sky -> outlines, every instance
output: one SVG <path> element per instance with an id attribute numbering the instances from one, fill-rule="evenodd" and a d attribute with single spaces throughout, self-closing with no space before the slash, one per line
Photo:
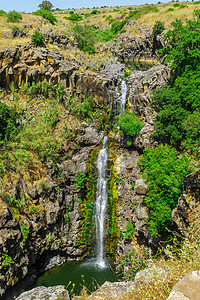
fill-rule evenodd
<path id="1" fill-rule="evenodd" d="M 50 1 L 54 6 L 54 8 L 66 9 L 69 8 L 81 8 L 108 6 L 115 6 L 120 5 L 118 6 L 133 5 L 137 5 L 149 3 L 150 4 L 154 4 L 158 3 L 159 0 L 106 0 L 75 0 L 71 1 L 67 0 L 50 0 Z M 41 0 L 0 0 L 0 10 L 4 10 L 4 11 L 8 12 L 12 10 L 15 10 L 19 12 L 25 12 L 30 13 L 35 11 L 38 9 L 38 5 L 43 1 Z M 168 0 L 160 0 L 160 2 L 171 2 Z"/>

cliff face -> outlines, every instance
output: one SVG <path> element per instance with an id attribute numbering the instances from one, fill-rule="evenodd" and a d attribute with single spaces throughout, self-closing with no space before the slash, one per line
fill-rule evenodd
<path id="1" fill-rule="evenodd" d="M 25 284 L 27 284 L 26 277 L 33 281 L 38 274 L 56 264 L 60 264 L 69 259 L 83 259 L 88 253 L 87 243 L 81 243 L 84 220 L 84 205 L 80 200 L 82 192 L 77 190 L 75 179 L 79 173 L 84 174 L 87 178 L 96 176 L 93 164 L 104 135 L 104 131 L 97 131 L 93 126 L 83 122 L 76 130 L 75 134 L 78 139 L 80 148 L 75 150 L 69 158 L 65 159 L 61 158 L 56 166 L 57 178 L 51 163 L 45 165 L 45 171 L 40 180 L 22 178 L 12 181 L 7 189 L 10 197 L 2 197 L 0 209 L 2 213 L 0 221 L 0 250 L 3 254 L 0 260 L 0 279 L 1 285 L 0 294 L 4 295 L 8 289 L 24 279 Z M 144 181 L 140 177 L 137 167 L 137 161 L 143 149 L 155 146 L 157 142 L 153 136 L 153 127 L 155 116 L 155 111 L 149 107 L 150 100 L 153 89 L 164 87 L 170 76 L 169 68 L 158 65 L 146 71 L 133 71 L 126 81 L 128 87 L 127 102 L 131 109 L 135 111 L 138 117 L 143 119 L 144 126 L 139 137 L 133 139 L 131 148 L 127 147 L 126 138 L 122 138 L 119 133 L 109 132 L 110 145 L 109 154 L 110 158 L 111 178 L 114 182 L 111 192 L 115 195 L 118 202 L 114 212 L 117 226 L 123 235 L 120 239 L 118 246 L 118 251 L 127 251 L 132 248 L 131 241 L 125 237 L 127 221 L 134 224 L 136 235 L 141 241 L 156 246 L 156 242 L 150 238 L 147 224 L 148 212 L 143 203 L 147 188 Z M 117 61 L 107 61 L 99 71 L 89 70 L 82 71 L 78 61 L 63 56 L 58 51 L 45 48 L 36 48 L 30 43 L 26 45 L 18 45 L 15 49 L 0 50 L 0 87 L 6 89 L 12 82 L 17 87 L 21 86 L 22 82 L 29 84 L 45 80 L 54 84 L 62 83 L 64 87 L 64 95 L 93 95 L 93 105 L 98 108 L 113 107 L 113 99 L 120 86 L 125 66 Z M 11 210 L 12 202 L 16 206 L 20 199 L 23 208 Z M 95 188 L 88 193 L 84 191 L 85 198 L 90 198 L 89 194 L 95 195 Z M 66 108 L 61 106 L 66 116 L 70 115 Z M 116 235 L 108 243 L 116 242 Z M 153 50 L 149 50 L 149 57 Z"/>
<path id="2" fill-rule="evenodd" d="M 80 65 L 72 60 L 70 61 L 65 60 L 63 55 L 56 50 L 49 50 L 46 48 L 35 48 L 31 42 L 27 45 L 20 45 L 13 49 L 0 50 L 0 88 L 7 88 L 11 83 L 19 87 L 22 82 L 29 84 L 36 82 L 45 80 L 54 84 L 62 83 L 66 90 L 73 94 L 92 95 L 97 102 L 102 105 L 109 104 L 110 100 L 109 88 L 112 84 L 112 81 L 103 76 L 90 71 L 81 72 L 79 69 Z"/>

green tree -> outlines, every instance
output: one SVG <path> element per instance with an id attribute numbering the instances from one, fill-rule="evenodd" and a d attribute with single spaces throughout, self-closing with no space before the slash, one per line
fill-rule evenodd
<path id="1" fill-rule="evenodd" d="M 155 135 L 165 137 L 170 143 L 174 143 L 178 147 L 183 146 L 187 151 L 191 147 L 190 151 L 196 155 L 198 155 L 196 139 L 198 140 L 196 134 L 192 133 L 189 139 L 186 123 L 189 122 L 189 116 L 194 115 L 200 110 L 200 100 L 199 96 L 200 88 L 200 17 L 199 19 L 200 11 L 195 11 L 196 19 L 187 21 L 185 26 L 179 19 L 172 23 L 173 29 L 169 30 L 165 35 L 165 43 L 163 49 L 160 50 L 160 57 L 163 63 L 171 63 L 172 72 L 171 73 L 171 79 L 168 87 L 154 92 L 152 103 L 153 106 L 158 113 L 156 118 L 155 127 Z"/>
<path id="2" fill-rule="evenodd" d="M 42 3 L 37 6 L 41 9 L 50 10 L 54 7 L 52 3 L 49 1 L 46 0 L 42 1 Z"/>

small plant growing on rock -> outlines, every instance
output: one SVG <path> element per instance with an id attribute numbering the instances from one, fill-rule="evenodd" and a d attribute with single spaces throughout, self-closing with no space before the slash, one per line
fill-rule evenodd
<path id="1" fill-rule="evenodd" d="M 44 44 L 45 36 L 41 33 L 39 31 L 35 31 L 35 33 L 31 36 L 31 40 L 37 48 L 38 46 L 40 47 L 44 46 Z"/>
<path id="2" fill-rule="evenodd" d="M 78 175 L 77 176 L 74 180 L 77 184 L 75 188 L 77 188 L 78 191 L 82 191 L 85 187 L 86 181 L 86 175 L 80 172 L 76 174 Z"/>
<path id="3" fill-rule="evenodd" d="M 126 239 L 131 239 L 135 233 L 134 227 L 132 223 L 129 221 L 128 221 L 126 225 L 126 229 L 125 233 Z"/>
<path id="4" fill-rule="evenodd" d="M 6 254 L 2 254 L 3 262 L 3 266 L 5 267 L 9 266 L 14 263 L 13 259 L 8 255 Z"/>
<path id="5" fill-rule="evenodd" d="M 14 10 L 12 11 L 10 11 L 7 15 L 7 22 L 20 22 L 18 21 L 22 20 L 22 15 L 16 11 Z"/>

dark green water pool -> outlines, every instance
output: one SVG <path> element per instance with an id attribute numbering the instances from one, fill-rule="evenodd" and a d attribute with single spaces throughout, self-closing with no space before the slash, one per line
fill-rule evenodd
<path id="1" fill-rule="evenodd" d="M 95 259 L 91 259 L 84 262 L 74 262 L 66 263 L 59 267 L 56 267 L 47 272 L 42 276 L 38 278 L 36 286 L 44 286 L 49 287 L 47 286 L 63 285 L 67 286 L 69 293 L 73 289 L 72 293 L 78 295 L 81 291 L 84 284 L 90 293 L 97 289 L 97 287 L 101 285 L 106 281 L 114 282 L 118 280 L 113 270 L 112 264 L 108 263 L 107 264 L 106 268 L 98 268 L 96 265 Z M 72 287 L 74 283 L 74 288 Z"/>

